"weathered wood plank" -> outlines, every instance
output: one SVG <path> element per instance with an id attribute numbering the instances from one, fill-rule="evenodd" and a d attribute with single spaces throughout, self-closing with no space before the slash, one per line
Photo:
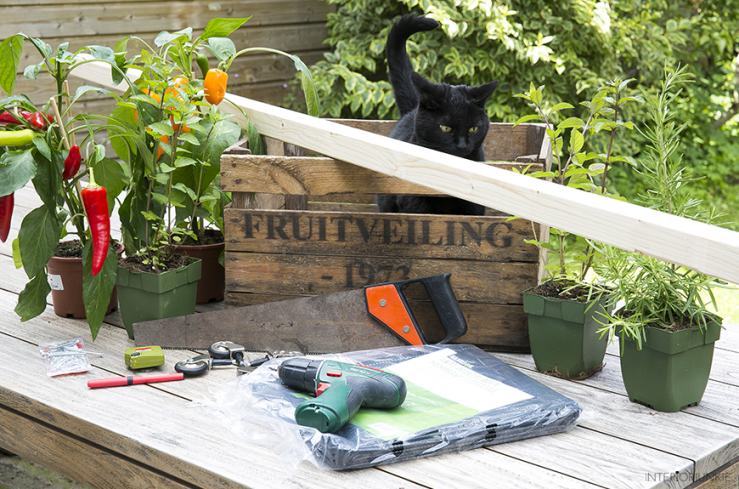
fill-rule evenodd
<path id="1" fill-rule="evenodd" d="M 221 164 L 221 188 L 226 191 L 251 192 L 258 192 L 293 195 L 325 195 L 354 193 L 365 194 L 397 194 L 438 195 L 443 193 L 390 176 L 330 158 L 312 157 L 291 157 L 268 155 L 229 156 L 224 154 Z M 529 165 L 506 162 L 490 162 L 490 166 L 507 170 L 514 168 L 521 171 Z"/>
<path id="2" fill-rule="evenodd" d="M 548 142 L 543 125 L 535 124 L 527 124 L 515 126 L 511 123 L 491 123 L 488 133 L 483 144 L 486 160 L 514 161 L 521 156 L 531 155 L 535 156 L 535 161 L 543 162 L 545 158 L 545 153 L 548 146 Z M 385 136 L 389 136 L 397 121 L 337 119 L 328 120 L 347 126 Z"/>
<path id="3" fill-rule="evenodd" d="M 227 253 L 226 258 L 226 279 L 230 291 L 271 294 L 292 294 L 315 295 L 359 288 L 369 284 L 382 283 L 445 273 L 451 268 L 460 270 L 449 279 L 459 302 L 476 301 L 503 304 L 521 304 L 521 291 L 530 286 L 536 275 L 536 263 L 473 262 L 416 258 L 291 255 L 252 253 Z"/>
<path id="4" fill-rule="evenodd" d="M 245 251 L 249 252 L 336 255 L 412 257 L 507 262 L 535 262 L 538 257 L 536 247 L 523 241 L 532 237 L 531 223 L 523 220 L 506 221 L 504 217 L 460 216 L 437 216 L 409 214 L 316 212 L 237 209 L 226 208 L 224 223 L 227 252 Z"/>
<path id="5" fill-rule="evenodd" d="M 166 489 L 184 489 L 188 487 L 160 474 L 120 457 L 111 456 L 110 452 L 103 450 L 50 428 L 39 422 L 35 422 L 0 407 L 0 446 L 31 461 L 54 470 L 76 481 L 98 488 L 129 488 L 154 487 Z"/>
<path id="6" fill-rule="evenodd" d="M 472 459 L 472 465 L 458 463 L 458 457 L 455 453 L 427 459 L 420 459 L 399 464 L 380 467 L 384 471 L 402 476 L 431 488 L 445 489 L 455 487 L 468 489 L 513 488 L 581 489 L 592 489 L 599 487 L 582 480 L 576 479 L 555 471 L 546 470 L 535 465 L 488 450 L 476 450 L 469 452 Z M 450 485 L 438 479 L 437 470 L 443 464 L 445 473 L 454 482 Z M 485 476 L 491 473 L 491 477 Z"/>
<path id="7" fill-rule="evenodd" d="M 695 474 L 706 474 L 725 464 L 739 456 L 739 428 L 728 426 L 721 422 L 700 418 L 686 412 L 670 413 L 660 413 L 631 402 L 624 395 L 611 393 L 598 389 L 589 389 L 586 397 L 582 395 L 582 387 L 576 382 L 569 381 L 538 373 L 525 369 L 526 373 L 545 385 L 566 396 L 573 398 L 591 414 L 579 425 L 599 432 L 654 448 L 695 461 Z"/>
<path id="8" fill-rule="evenodd" d="M 536 459 L 536 464 L 547 469 L 560 472 L 605 487 L 616 489 L 628 489 L 657 487 L 666 488 L 685 487 L 678 479 L 692 480 L 693 464 L 690 460 L 584 428 L 576 428 L 568 433 L 524 440 L 514 443 L 499 445 L 489 448 L 493 451 L 522 460 Z M 650 475 L 671 473 L 679 475 L 672 480 L 664 481 L 659 480 L 655 481 Z"/>
<path id="9" fill-rule="evenodd" d="M 466 334 L 452 343 L 474 344 L 486 350 L 497 351 L 526 352 L 530 351 L 527 329 L 527 318 L 520 305 L 508 305 L 468 302 L 462 302 L 460 308 L 469 327 Z M 445 336 L 432 305 L 428 302 L 411 300 L 409 304 L 429 343 L 435 343 L 442 340 Z M 264 294 L 229 292 L 225 307 L 239 307 L 298 298 L 305 296 L 282 294 Z M 281 307 L 275 303 L 276 308 Z"/>
<path id="10" fill-rule="evenodd" d="M 696 477 L 696 483 L 690 486 L 691 489 L 735 489 L 739 476 L 739 459 L 735 459 L 713 472 Z"/>
<path id="11" fill-rule="evenodd" d="M 247 25 L 251 26 L 298 23 L 325 22 L 326 16 L 334 8 L 328 4 L 315 0 L 304 1 L 286 0 L 222 0 L 216 3 L 207 2 L 168 1 L 165 8 L 151 8 L 150 4 L 144 3 L 136 4 L 141 8 L 133 8 L 129 2 L 104 3 L 51 5 L 34 9 L 31 16 L 27 7 L 18 5 L 0 7 L 0 18 L 13 19 L 13 23 L 5 21 L 0 26 L 0 38 L 4 38 L 21 31 L 30 36 L 42 38 L 63 38 L 71 32 L 78 36 L 92 36 L 116 34 L 128 35 L 142 32 L 149 33 L 167 30 L 171 32 L 190 27 L 194 29 L 204 29 L 210 19 L 216 17 L 240 18 L 252 16 Z"/>

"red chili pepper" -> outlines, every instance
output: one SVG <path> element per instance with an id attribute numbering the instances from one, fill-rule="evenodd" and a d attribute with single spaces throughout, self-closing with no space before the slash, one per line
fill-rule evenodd
<path id="1" fill-rule="evenodd" d="M 12 192 L 11 194 L 0 197 L 0 241 L 5 242 L 8 236 L 10 228 L 12 215 L 14 204 L 14 195 Z"/>
<path id="2" fill-rule="evenodd" d="M 107 193 L 105 188 L 97 185 L 94 180 L 92 169 L 90 171 L 90 182 L 87 188 L 81 190 L 81 195 L 84 207 L 88 218 L 92 239 L 93 252 L 92 267 L 92 276 L 96 276 L 102 268 L 108 252 L 110 237 L 110 224 L 108 208 Z"/>
<path id="3" fill-rule="evenodd" d="M 63 180 L 68 180 L 74 177 L 77 173 L 80 167 L 81 163 L 81 156 L 78 145 L 73 145 L 70 149 L 69 153 L 64 163 Z"/>
<path id="4" fill-rule="evenodd" d="M 35 112 L 33 113 L 21 110 L 16 114 L 26 120 L 31 126 L 35 130 L 43 131 L 47 128 L 47 124 L 53 120 L 51 116 L 42 112 Z M 0 124 L 12 124 L 19 125 L 20 123 L 13 113 L 6 111 L 0 113 Z"/>
<path id="5" fill-rule="evenodd" d="M 30 117 L 26 119 L 29 123 L 33 129 L 37 130 L 42 131 L 46 129 L 48 120 L 45 114 L 41 112 L 34 112 Z"/>
<path id="6" fill-rule="evenodd" d="M 13 124 L 18 125 L 20 124 L 19 120 L 15 117 L 13 113 L 7 111 L 3 111 L 5 112 L 0 113 L 0 123 L 5 124 Z M 18 116 L 24 118 L 22 119 L 28 120 L 32 115 L 32 113 L 25 111 L 19 111 Z"/>
<path id="7" fill-rule="evenodd" d="M 218 69 L 209 69 L 204 80 L 205 97 L 208 102 L 215 105 L 220 104 L 224 97 L 226 92 L 228 78 L 228 74 Z"/>

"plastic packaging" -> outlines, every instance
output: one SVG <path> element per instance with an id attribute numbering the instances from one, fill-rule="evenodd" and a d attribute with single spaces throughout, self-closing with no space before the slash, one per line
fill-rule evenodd
<path id="1" fill-rule="evenodd" d="M 78 337 L 73 339 L 43 344 L 39 345 L 39 350 L 45 362 L 48 376 L 51 377 L 66 374 L 85 372 L 91 370 L 91 365 L 87 356 L 82 338 Z"/>
<path id="2" fill-rule="evenodd" d="M 296 425 L 294 418 L 295 407 L 307 397 L 284 386 L 276 375 L 276 369 L 285 358 L 272 360 L 248 375 L 214 389 L 215 400 L 195 401 L 245 441 L 269 446 L 282 453 L 284 461 L 293 468 L 306 458 L 320 468 L 337 469 L 362 468 L 486 446 L 565 431 L 574 427 L 581 412 L 579 405 L 474 346 L 468 345 L 427 345 L 401 347 L 319 356 L 380 369 L 399 375 L 405 380 L 409 392 L 402 407 L 391 410 L 361 409 L 353 419 L 335 434 L 323 434 L 314 429 Z"/>

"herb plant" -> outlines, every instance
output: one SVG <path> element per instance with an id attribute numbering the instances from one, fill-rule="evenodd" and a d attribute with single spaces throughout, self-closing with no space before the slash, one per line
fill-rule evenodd
<path id="1" fill-rule="evenodd" d="M 525 100 L 536 113 L 520 118 L 516 124 L 533 121 L 542 122 L 545 126 L 550 145 L 552 160 L 543 171 L 533 172 L 532 176 L 547 179 L 569 187 L 606 196 L 616 197 L 609 193 L 606 185 L 609 166 L 618 162 L 634 164 L 633 158 L 616 155 L 614 143 L 617 133 L 635 128 L 632 122 L 621 120 L 619 116 L 624 105 L 630 102 L 640 102 L 642 98 L 625 94 L 631 80 L 615 79 L 602 87 L 592 100 L 580 103 L 588 110 L 585 119 L 577 117 L 564 117 L 561 112 L 575 108 L 571 104 L 562 102 L 548 108 L 544 102 L 543 87 L 535 88 L 532 83 L 529 92 L 516 96 Z M 587 240 L 556 229 L 550 229 L 552 242 L 544 236 L 526 242 L 537 245 L 543 257 L 550 251 L 557 254 L 557 260 L 544 265 L 552 282 L 561 282 L 564 290 L 586 284 L 596 253 L 596 248 Z M 585 146 L 597 147 L 595 139 L 600 135 L 605 135 L 603 152 L 588 151 Z M 575 261 L 568 263 L 567 256 Z M 553 124 L 556 117 L 560 122 Z M 591 292 L 591 288 L 584 289 Z"/>
<path id="2" fill-rule="evenodd" d="M 709 309 L 718 307 L 711 288 L 720 284 L 717 280 L 700 273 L 650 257 L 603 245 L 599 247 L 604 259 L 596 267 L 597 273 L 613 286 L 612 302 L 624 301 L 624 306 L 605 322 L 600 334 L 608 334 L 610 340 L 618 333 L 635 341 L 639 350 L 646 337 L 645 327 L 651 326 L 669 329 L 680 329 L 697 325 L 703 330 L 708 322 L 718 318 Z M 673 107 L 690 77 L 686 69 L 666 70 L 660 94 L 645 97 L 650 123 L 643 133 L 648 142 L 645 157 L 640 159 L 638 168 L 648 185 L 646 193 L 641 195 L 638 204 L 670 214 L 711 223 L 717 218 L 713 210 L 706 211 L 700 207 L 701 201 L 691 198 L 687 190 L 688 183 L 695 180 L 689 176 L 680 152 L 680 138 L 688 123 L 679 124 Z"/>

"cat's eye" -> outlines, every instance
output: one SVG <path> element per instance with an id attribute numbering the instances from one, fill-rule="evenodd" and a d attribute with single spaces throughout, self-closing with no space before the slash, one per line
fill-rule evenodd
<path id="1" fill-rule="evenodd" d="M 474 126 L 469 128 L 469 133 L 473 134 L 477 132 L 478 131 L 478 127 L 476 126 Z"/>
<path id="2" fill-rule="evenodd" d="M 440 125 L 442 132 L 447 133 L 451 132 L 452 128 L 448 126 L 444 125 Z"/>

